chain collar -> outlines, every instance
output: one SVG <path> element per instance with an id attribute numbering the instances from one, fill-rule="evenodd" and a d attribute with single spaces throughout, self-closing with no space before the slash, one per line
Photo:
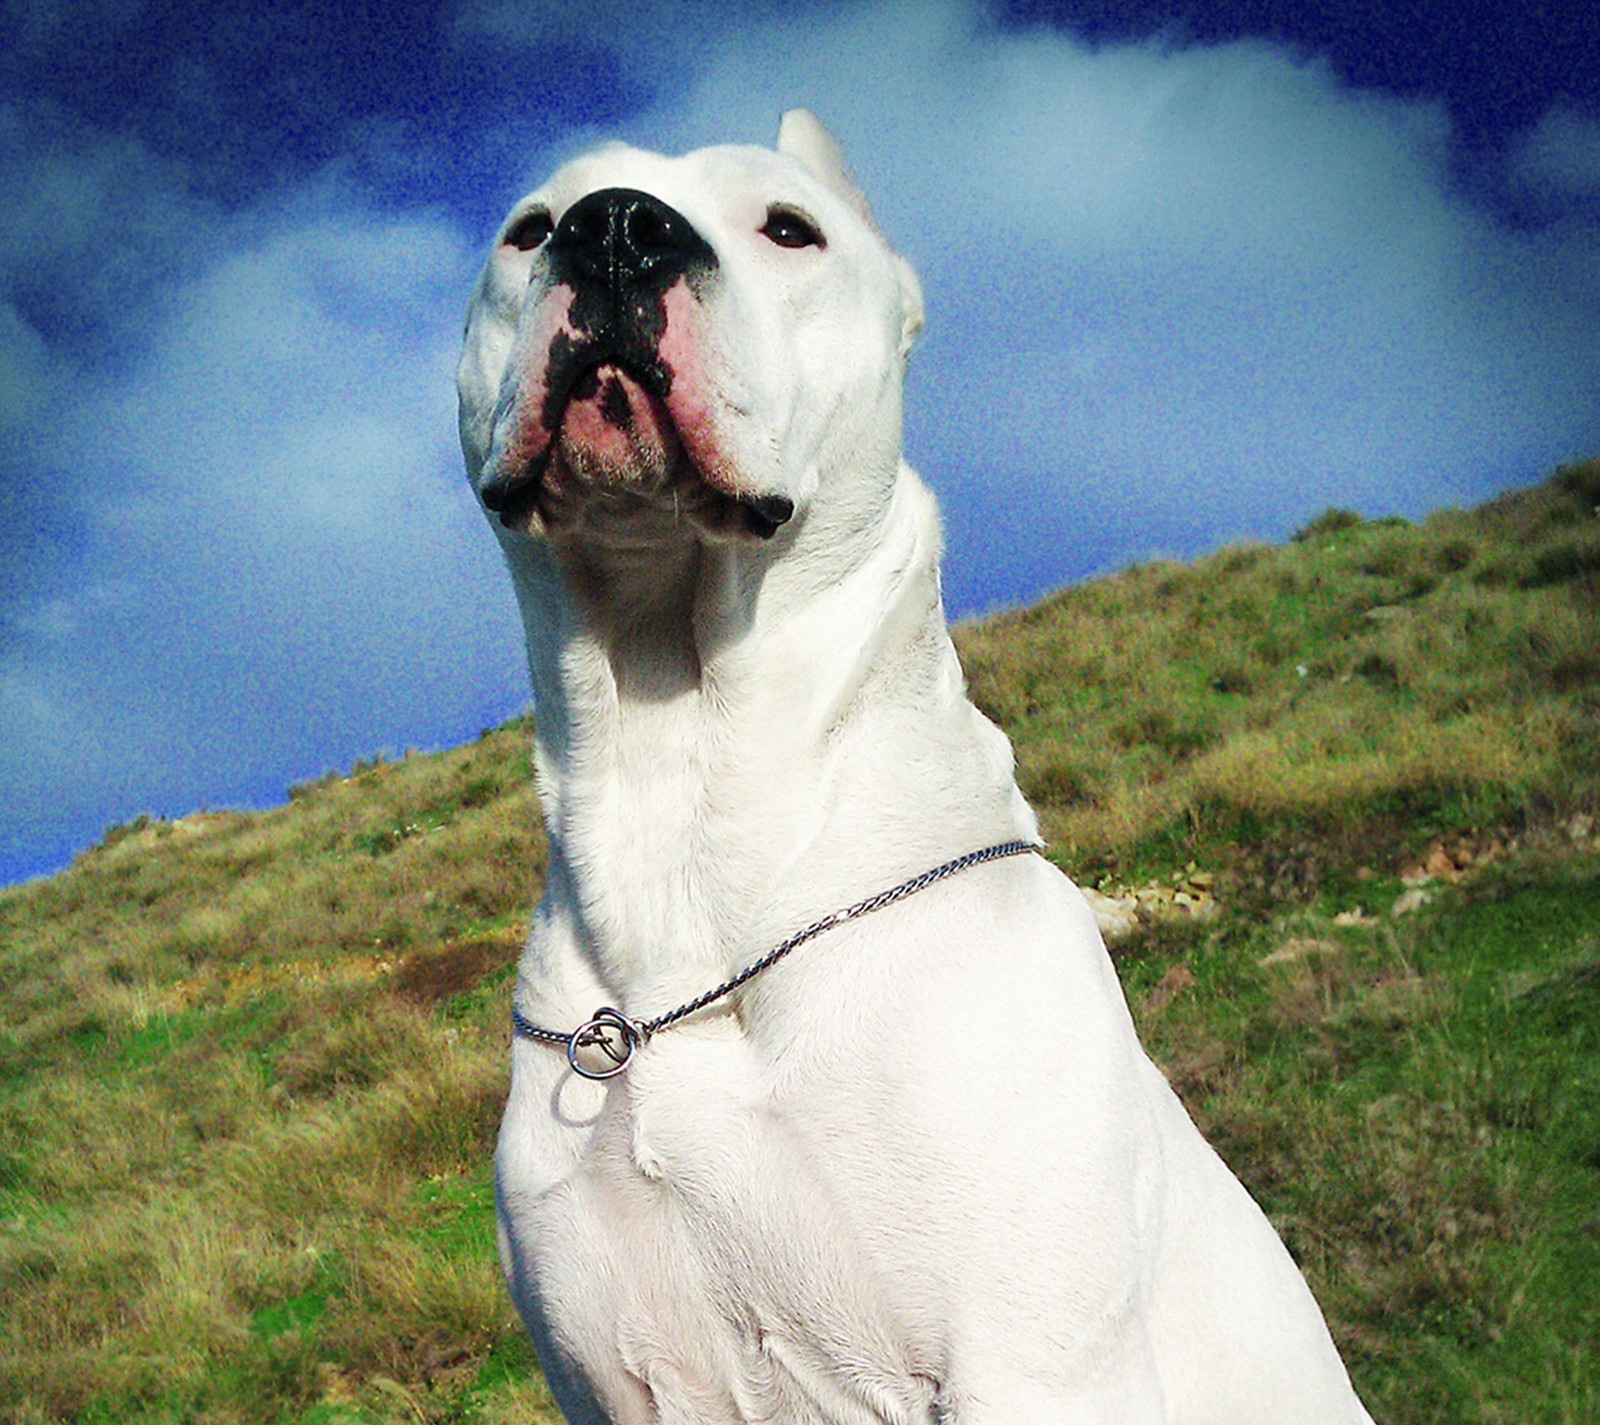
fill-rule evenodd
<path id="1" fill-rule="evenodd" d="M 678 1008 L 646 1020 L 631 1018 L 612 1006 L 599 1007 L 590 1019 L 568 1034 L 533 1025 L 514 1004 L 511 1015 L 514 1034 L 531 1040 L 564 1048 L 570 1067 L 581 1076 L 595 1080 L 609 1079 L 625 1072 L 635 1051 L 653 1035 L 730 994 L 802 944 L 831 929 L 903 899 L 943 879 L 986 862 L 1039 850 L 1041 843 L 1015 839 L 963 855 L 843 909 L 830 913 L 787 938 L 738 974 Z M 579 1056 L 585 1050 L 593 1051 L 589 1064 Z"/>

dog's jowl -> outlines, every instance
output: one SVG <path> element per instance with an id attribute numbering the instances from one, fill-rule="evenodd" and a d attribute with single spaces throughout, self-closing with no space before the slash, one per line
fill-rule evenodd
<path id="1" fill-rule="evenodd" d="M 776 150 L 723 146 L 672 158 L 613 145 L 574 160 L 512 209 L 472 295 L 458 380 L 466 469 L 505 550 L 526 627 L 549 870 L 515 988 L 512 1082 L 497 1153 L 500 1242 L 508 1282 L 560 1405 L 572 1422 L 953 1422 L 1319 1425 L 1365 1421 L 1312 1296 L 1265 1218 L 1204 1141 L 1141 1048 L 1092 918 L 1075 888 L 1033 849 L 1037 823 L 1015 786 L 1007 739 L 968 702 L 940 604 L 935 503 L 900 455 L 902 376 L 923 312 L 917 278 L 880 235 L 827 132 L 800 110 L 784 117 Z"/>

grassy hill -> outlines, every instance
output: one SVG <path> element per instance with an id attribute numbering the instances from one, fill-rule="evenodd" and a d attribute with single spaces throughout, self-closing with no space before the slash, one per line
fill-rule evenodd
<path id="1" fill-rule="evenodd" d="M 1057 860 L 1121 920 L 1114 952 L 1145 1037 L 1205 1129 L 1266 1207 L 1303 1265 L 1379 1422 L 1588 1422 L 1600 1417 L 1600 463 L 1590 463 L 1474 511 L 1438 513 L 1419 526 L 1330 511 L 1284 546 L 1230 548 L 1191 565 L 1150 563 L 957 631 L 975 698 L 1009 730 Z M 544 863 L 522 721 L 447 753 L 370 763 L 295 789 L 268 813 L 207 813 L 116 828 L 66 872 L 0 894 L 0 1421 L 505 1422 L 555 1418 L 493 1266 L 490 1154 L 504 1086 L 509 978 Z"/>

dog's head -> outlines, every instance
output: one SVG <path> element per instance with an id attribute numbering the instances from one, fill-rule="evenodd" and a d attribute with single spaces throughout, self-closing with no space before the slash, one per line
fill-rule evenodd
<path id="1" fill-rule="evenodd" d="M 507 530 L 555 539 L 682 538 L 759 544 L 821 503 L 867 506 L 886 499 L 898 464 L 903 360 L 922 319 L 917 279 L 880 235 L 830 136 L 809 113 L 794 110 L 783 118 L 777 150 L 720 146 L 670 158 L 622 146 L 605 147 L 571 162 L 512 208 L 471 298 L 458 380 L 461 435 L 468 473 L 483 503 Z"/>

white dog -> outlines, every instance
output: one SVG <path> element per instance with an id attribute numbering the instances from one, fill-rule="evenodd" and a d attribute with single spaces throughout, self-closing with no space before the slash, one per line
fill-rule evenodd
<path id="1" fill-rule="evenodd" d="M 902 372 L 923 312 L 916 278 L 882 240 L 826 131 L 802 110 L 784 117 L 777 151 L 723 146 L 673 158 L 612 146 L 573 161 L 512 209 L 472 297 L 458 382 L 467 473 L 496 521 L 526 622 L 550 870 L 517 982 L 512 1086 L 496 1159 L 502 1255 L 511 1290 L 571 1422 L 953 1422 L 1321 1425 L 1366 1421 L 1311 1295 L 1264 1216 L 1205 1143 L 1137 1042 L 1116 978 L 1082 897 L 1031 845 L 1037 823 L 1015 787 L 1008 741 L 967 700 L 940 604 L 936 506 L 900 455 Z"/>

